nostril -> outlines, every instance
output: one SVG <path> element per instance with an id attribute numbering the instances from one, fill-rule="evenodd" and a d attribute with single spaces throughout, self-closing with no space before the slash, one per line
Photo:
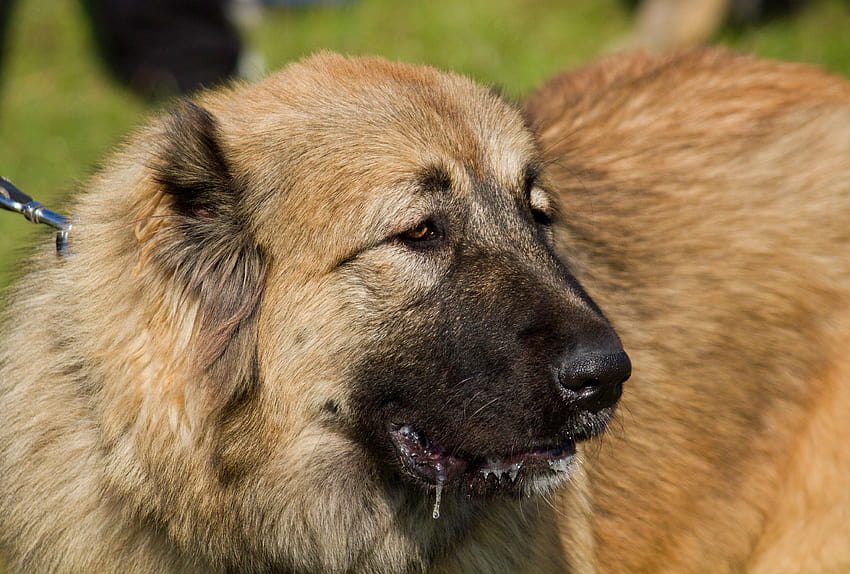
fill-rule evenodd
<path id="1" fill-rule="evenodd" d="M 590 353 L 582 355 L 566 362 L 560 372 L 559 382 L 563 388 L 567 390 L 570 397 L 579 401 L 588 409 L 596 411 L 612 405 L 618 400 L 622 390 L 622 383 L 628 379 L 631 373 L 631 363 L 627 354 L 622 351 L 612 353 Z"/>

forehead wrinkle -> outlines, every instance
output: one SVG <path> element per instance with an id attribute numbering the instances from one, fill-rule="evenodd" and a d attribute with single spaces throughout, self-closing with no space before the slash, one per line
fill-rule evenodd
<path id="1" fill-rule="evenodd" d="M 436 154 L 451 163 L 460 164 L 484 178 L 490 169 L 492 140 L 503 140 L 501 133 L 506 127 L 505 123 L 513 123 L 510 114 L 504 114 L 506 105 L 479 86 L 465 83 L 458 85 L 453 82 L 448 84 L 428 85 L 426 90 L 416 90 L 410 100 L 420 115 L 421 123 L 412 123 L 413 127 L 418 130 L 418 145 L 428 153 Z"/>
<path id="2" fill-rule="evenodd" d="M 438 163 L 456 178 L 453 188 L 466 187 L 462 166 L 470 168 L 484 180 L 491 176 L 505 185 L 519 175 L 505 175 L 522 162 L 521 154 L 530 139 L 515 108 L 469 80 L 424 69 L 408 72 L 409 67 L 370 61 L 360 63 L 333 59 L 296 82 L 284 75 L 258 88 L 270 93 L 249 113 L 243 108 L 232 120 L 244 128 L 239 135 L 250 136 L 253 156 L 277 157 L 275 164 L 288 167 L 270 171 L 266 162 L 263 170 L 275 172 L 265 187 L 271 192 L 284 188 L 287 202 L 315 204 L 319 199 L 326 206 L 324 213 L 356 218 L 357 205 L 373 192 L 376 184 L 385 186 L 398 176 L 409 177 L 415 168 Z M 257 117 L 265 118 L 263 134 L 256 133 Z M 244 162 L 252 166 L 257 163 L 252 156 Z M 307 230 L 294 230 L 303 235 Z"/>
<path id="3" fill-rule="evenodd" d="M 495 163 L 509 171 L 514 172 L 521 161 L 505 151 L 529 147 L 521 138 L 526 135 L 516 109 L 483 88 L 461 78 L 441 76 L 439 82 L 430 77 L 407 77 L 391 74 L 378 82 L 359 85 L 353 92 L 337 91 L 338 86 L 324 86 L 325 90 L 335 91 L 336 105 L 322 119 L 314 118 L 313 133 L 324 132 L 338 141 L 324 143 L 339 146 L 339 136 L 344 133 L 375 154 L 407 159 L 446 158 L 470 167 L 483 178 Z"/>
<path id="4" fill-rule="evenodd" d="M 533 179 L 539 171 L 538 166 L 540 162 L 538 153 L 534 146 L 528 141 L 523 141 L 524 134 L 516 134 L 515 138 L 512 133 L 509 136 L 493 142 L 492 176 L 503 185 L 512 189 L 524 190 L 529 179 Z"/>
<path id="5" fill-rule="evenodd" d="M 360 118 L 347 128 L 360 133 L 356 137 L 383 160 L 391 162 L 403 169 L 418 169 L 417 181 L 423 189 L 451 188 L 453 183 L 449 164 L 458 164 L 472 167 L 483 174 L 484 170 L 479 158 L 483 156 L 480 142 L 460 107 L 436 94 L 425 93 L 421 90 L 417 90 L 406 98 L 400 98 L 385 106 L 366 111 L 364 116 L 377 115 L 369 119 Z"/>
<path id="6" fill-rule="evenodd" d="M 526 127 L 518 108 L 489 91 L 483 89 L 483 93 L 478 94 L 480 102 L 470 110 L 469 121 L 476 131 L 476 137 L 480 143 L 481 163 L 493 171 L 494 175 L 505 185 L 512 184 L 519 175 L 530 157 L 537 155 L 536 142 L 530 131 Z"/>
<path id="7" fill-rule="evenodd" d="M 417 191 L 429 193 L 445 193 L 454 187 L 454 183 L 450 173 L 443 163 L 439 162 L 428 165 L 420 169 L 415 177 Z"/>
<path id="8" fill-rule="evenodd" d="M 472 213 L 480 222 L 502 220 L 507 216 L 515 211 L 517 206 L 515 194 L 508 190 L 491 176 L 481 178 L 472 172 L 468 172 L 470 187 L 470 194 L 473 199 L 470 203 Z"/>

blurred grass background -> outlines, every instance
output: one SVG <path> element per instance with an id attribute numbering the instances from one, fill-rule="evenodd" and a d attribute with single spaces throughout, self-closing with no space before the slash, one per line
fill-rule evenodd
<path id="1" fill-rule="evenodd" d="M 507 94 L 519 98 L 555 71 L 582 63 L 605 51 L 628 31 L 631 17 L 620 0 L 409 0 L 354 0 L 345 4 L 269 10 L 247 34 L 248 44 L 263 56 L 270 70 L 322 48 L 351 54 L 372 53 L 407 61 L 427 63 L 461 72 L 483 82 L 501 85 Z M 74 0 L 19 0 L 13 10 L 0 81 L 0 173 L 16 182 L 24 191 L 57 210 L 69 192 L 81 184 L 113 146 L 154 109 L 111 80 L 96 57 L 89 27 L 79 3 Z M 756 28 L 726 29 L 718 41 L 768 57 L 813 62 L 850 76 L 850 3 L 846 0 L 812 0 L 791 16 L 771 21 Z M 34 226 L 14 214 L 0 212 L 0 288 L 12 280 L 25 245 L 32 242 L 33 234 L 50 233 L 46 226 Z"/>

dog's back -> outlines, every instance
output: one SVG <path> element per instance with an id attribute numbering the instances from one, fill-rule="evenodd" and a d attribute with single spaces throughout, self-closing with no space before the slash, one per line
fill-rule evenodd
<path id="1" fill-rule="evenodd" d="M 850 83 L 806 66 L 761 61 L 724 52 L 706 51 L 659 60 L 638 55 L 614 57 L 552 80 L 532 96 L 525 107 L 551 165 L 553 185 L 560 195 L 560 252 L 612 321 L 636 367 L 622 404 L 620 424 L 587 449 L 590 489 L 588 524 L 594 534 L 579 545 L 572 535 L 565 541 L 569 553 L 606 572 L 830 572 L 850 569 L 850 453 L 844 438 L 850 435 L 850 361 L 847 350 L 850 340 Z"/>

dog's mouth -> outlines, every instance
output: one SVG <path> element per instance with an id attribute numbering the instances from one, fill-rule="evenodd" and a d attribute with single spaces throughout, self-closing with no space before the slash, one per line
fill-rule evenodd
<path id="1" fill-rule="evenodd" d="M 453 487 L 468 495 L 534 494 L 547 491 L 552 485 L 568 478 L 573 466 L 576 452 L 576 443 L 572 440 L 566 440 L 556 445 L 545 445 L 524 451 L 483 457 L 470 457 L 451 452 L 438 442 L 431 439 L 423 432 L 408 424 L 390 425 L 389 433 L 405 473 L 420 482 L 430 485 Z"/>

